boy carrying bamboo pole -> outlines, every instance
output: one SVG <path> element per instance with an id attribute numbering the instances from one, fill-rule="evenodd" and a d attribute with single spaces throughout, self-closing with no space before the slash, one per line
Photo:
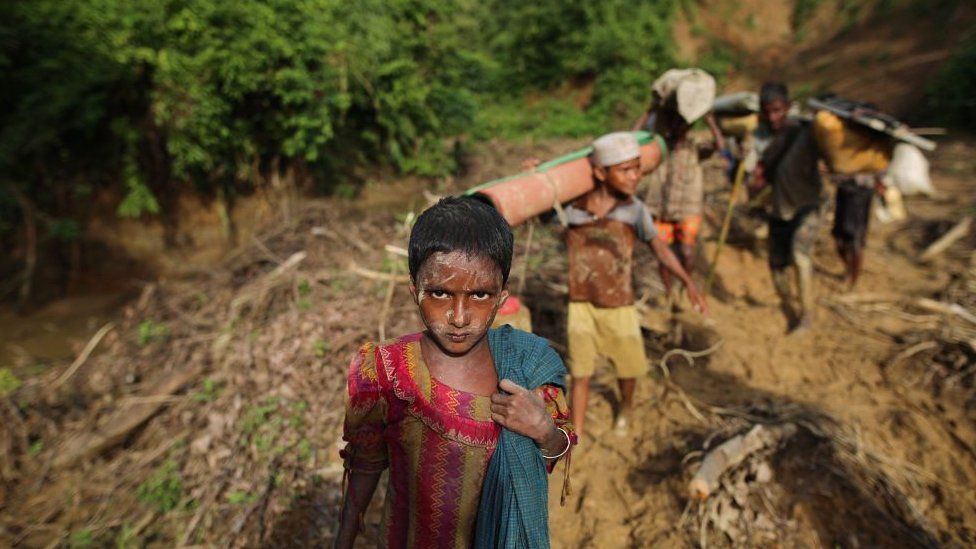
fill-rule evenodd
<path id="1" fill-rule="evenodd" d="M 594 141 L 591 159 L 595 187 L 563 209 L 568 225 L 565 235 L 569 258 L 569 299 L 567 327 L 570 372 L 572 377 L 571 406 L 573 421 L 578 435 L 582 435 L 591 379 L 598 354 L 608 357 L 616 370 L 621 403 L 615 426 L 619 432 L 625 431 L 632 409 L 636 378 L 648 370 L 632 283 L 632 265 L 635 240 L 647 244 L 663 266 L 684 283 L 690 301 L 696 310 L 704 313 L 708 310 L 705 300 L 680 262 L 665 242 L 658 238 L 654 221 L 646 205 L 633 196 L 640 178 L 639 145 L 633 133 L 619 132 L 605 135 Z"/>

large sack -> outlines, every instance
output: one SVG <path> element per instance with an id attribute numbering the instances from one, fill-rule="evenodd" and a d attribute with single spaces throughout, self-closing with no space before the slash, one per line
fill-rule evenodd
<path id="1" fill-rule="evenodd" d="M 890 138 L 880 133 L 845 123 L 839 116 L 826 110 L 820 110 L 815 115 L 813 124 L 814 134 L 819 148 L 832 172 L 842 174 L 871 173 L 887 170 L 891 157 L 892 146 Z"/>
<path id="2" fill-rule="evenodd" d="M 719 96 L 714 100 L 713 111 L 717 116 L 740 116 L 752 113 L 758 113 L 760 109 L 759 98 L 758 93 L 745 91 Z"/>
<path id="3" fill-rule="evenodd" d="M 724 135 L 732 136 L 743 141 L 751 133 L 758 128 L 759 122 L 758 114 L 752 113 L 750 114 L 732 116 L 721 114 L 716 114 L 716 120 L 720 129 Z"/>
<path id="4" fill-rule="evenodd" d="M 906 143 L 900 143 L 895 146 L 893 155 L 886 179 L 887 184 L 900 190 L 903 195 L 922 194 L 932 196 L 935 191 L 931 183 L 929 163 L 919 148 Z"/>
<path id="5" fill-rule="evenodd" d="M 705 71 L 695 68 L 687 69 L 669 69 L 653 83 L 652 88 L 656 103 L 666 108 L 674 109 L 688 124 L 693 123 L 711 110 L 715 99 L 716 85 L 714 78 Z"/>

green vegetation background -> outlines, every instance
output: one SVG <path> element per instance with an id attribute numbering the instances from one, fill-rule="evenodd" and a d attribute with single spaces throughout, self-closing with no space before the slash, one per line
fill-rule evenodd
<path id="1" fill-rule="evenodd" d="M 120 197 L 119 216 L 158 214 L 165 195 L 189 189 L 217 196 L 263 185 L 274 175 L 291 170 L 309 177 L 323 193 L 332 191 L 360 166 L 380 165 L 406 174 L 439 175 L 454 170 L 458 144 L 498 137 L 506 139 L 593 135 L 624 124 L 644 107 L 652 77 L 674 64 L 671 28 L 676 10 L 693 5 L 687 0 L 610 0 L 594 3 L 548 0 L 526 3 L 503 0 L 170 0 L 127 2 L 114 0 L 12 0 L 0 3 L 0 173 L 0 240 L 9 245 L 29 206 L 46 239 L 72 240 L 82 231 L 89 199 L 98 188 L 110 188 Z M 953 120 L 970 126 L 976 118 L 971 91 L 976 80 L 976 42 L 970 39 L 967 50 L 945 68 L 944 81 L 933 85 L 930 103 Z M 797 2 L 797 25 L 817 6 L 818 0 Z M 735 61 L 714 55 L 702 61 L 713 71 Z"/>
<path id="2" fill-rule="evenodd" d="M 548 0 L 526 4 L 497 0 L 365 0 L 354 2 L 339 0 L 167 0 L 155 2 L 120 2 L 116 0 L 36 0 L 5 2 L 0 10 L 0 103 L 0 158 L 2 219 L 15 219 L 19 191 L 59 221 L 57 204 L 83 199 L 98 185 L 118 185 L 126 191 L 117 213 L 130 217 L 160 211 L 159 194 L 176 184 L 210 192 L 256 183 L 274 171 L 297 166 L 327 190 L 354 166 L 379 163 L 409 173 L 437 176 L 454 168 L 449 138 L 464 136 L 474 139 L 593 134 L 615 116 L 631 115 L 646 98 L 648 78 L 672 62 L 669 32 L 675 0 L 611 1 L 596 4 Z M 592 96 L 582 110 L 563 94 L 548 93 L 568 83 L 592 87 Z M 78 228 L 62 219 L 60 232 L 67 234 Z"/>

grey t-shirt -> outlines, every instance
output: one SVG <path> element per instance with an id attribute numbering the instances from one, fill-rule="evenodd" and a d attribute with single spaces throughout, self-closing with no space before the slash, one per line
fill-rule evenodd
<path id="1" fill-rule="evenodd" d="M 632 196 L 629 201 L 617 206 L 608 213 L 604 218 L 623 222 L 634 227 L 637 238 L 643 242 L 647 243 L 657 236 L 657 232 L 652 215 L 645 203 Z M 591 212 L 571 204 L 563 209 L 569 227 L 579 226 L 593 223 L 598 220 Z"/>

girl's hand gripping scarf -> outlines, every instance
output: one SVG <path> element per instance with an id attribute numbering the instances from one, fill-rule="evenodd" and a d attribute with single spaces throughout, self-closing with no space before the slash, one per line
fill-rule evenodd
<path id="1" fill-rule="evenodd" d="M 488 467 L 479 505 L 475 535 L 475 547 L 479 549 L 510 548 L 549 548 L 548 504 L 548 480 L 544 460 L 539 449 L 531 438 L 503 428 Z M 565 389 L 564 382 L 566 370 L 560 358 L 545 339 L 506 326 L 488 332 L 489 343 L 499 379 L 508 379 L 531 390 L 545 384 L 550 384 Z"/>

